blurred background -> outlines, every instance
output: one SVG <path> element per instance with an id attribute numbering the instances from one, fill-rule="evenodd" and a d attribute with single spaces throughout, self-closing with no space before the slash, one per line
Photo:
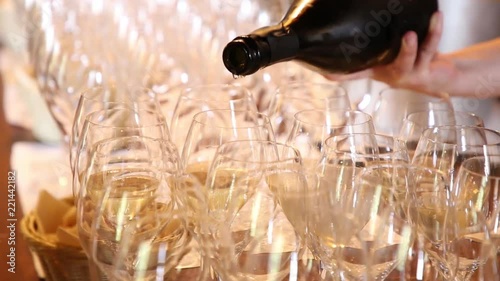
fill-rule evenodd
<path id="1" fill-rule="evenodd" d="M 494 0 L 439 0 L 440 9 L 444 12 L 444 32 L 440 47 L 441 52 L 448 52 L 457 50 L 473 44 L 495 38 L 500 36 L 500 1 Z M 496 129 L 500 129 L 500 109 L 498 100 L 486 99 L 485 100 L 470 98 L 472 99 L 453 98 L 453 103 L 456 110 L 461 110 L 474 112 L 485 119 L 486 125 Z M 488 78 L 478 78 L 479 87 L 488 87 Z"/>
<path id="2" fill-rule="evenodd" d="M 145 78 L 158 92 L 175 92 L 171 89 L 181 85 L 205 83 L 232 82 L 232 78 L 222 65 L 219 55 L 224 44 L 238 34 L 244 34 L 258 27 L 279 21 L 289 4 L 289 0 L 264 1 L 258 0 L 236 1 L 148 1 L 135 4 L 131 1 L 93 1 L 82 1 L 77 5 L 70 1 L 0 0 L 0 40 L 2 47 L 0 55 L 0 66 L 5 82 L 5 113 L 10 123 L 33 133 L 35 139 L 48 143 L 57 143 L 61 141 L 60 131 L 61 119 L 67 119 L 71 112 L 69 102 L 74 104 L 79 88 L 102 83 L 95 80 L 94 73 L 106 74 L 115 70 L 102 69 L 105 60 L 116 67 L 138 72 L 148 71 L 148 75 L 135 75 L 125 72 L 112 75 Z M 442 52 L 454 51 L 472 44 L 500 36 L 500 0 L 440 0 L 440 9 L 444 12 L 445 26 L 440 48 Z M 261 71 L 257 75 L 238 81 L 254 89 L 254 93 L 265 99 L 266 93 L 287 79 L 308 79 L 321 80 L 323 77 L 291 64 L 274 66 Z M 456 110 L 472 111 L 481 116 L 489 127 L 500 129 L 498 106 L 498 100 L 471 98 L 452 98 Z M 77 47 L 64 43 L 61 34 L 71 34 L 71 42 L 88 42 L 83 48 L 89 53 L 99 49 L 99 57 L 95 55 L 99 70 L 89 67 L 79 69 L 70 77 L 62 72 L 77 66 L 75 62 L 61 61 Z M 345 83 L 352 100 L 359 103 L 362 99 L 367 110 L 375 104 L 376 96 L 386 85 L 373 81 L 362 80 Z M 41 78 L 42 66 L 35 66 L 34 62 L 49 53 L 50 44 L 66 44 L 64 48 L 53 54 L 53 65 L 43 65 L 49 74 Z M 64 100 L 40 92 L 40 82 L 46 82 L 45 91 L 65 90 Z M 487 89 L 491 79 L 487 77 L 478 77 L 478 87 Z M 93 28 L 100 30 L 91 34 L 94 38 L 87 40 L 78 34 Z M 56 22 L 50 22 L 49 18 L 65 20 L 64 30 L 54 29 Z M 154 41 L 154 46 L 141 45 L 141 35 L 145 41 Z M 114 53 L 120 45 L 129 53 Z M 94 13 L 95 21 L 81 21 Z M 102 29 L 102 21 L 114 22 Z M 121 14 L 131 22 L 117 20 Z M 50 35 L 61 42 L 50 42 Z M 120 37 L 119 29 L 129 38 Z M 51 105 L 58 109 L 49 114 Z M 133 46 L 125 40 L 136 40 Z M 107 40 L 106 44 L 99 43 L 101 39 Z M 124 55 L 130 59 L 124 60 L 119 57 Z M 138 63 L 134 66 L 130 65 L 131 60 Z M 79 20 L 78 12 L 84 15 Z M 144 20 L 145 15 L 149 15 L 149 20 Z M 158 38 L 159 34 L 166 38 Z M 107 14 L 111 10 L 115 12 Z"/>

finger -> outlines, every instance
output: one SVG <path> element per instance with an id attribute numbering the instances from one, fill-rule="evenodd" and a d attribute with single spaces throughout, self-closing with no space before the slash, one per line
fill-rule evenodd
<path id="1" fill-rule="evenodd" d="M 405 34 L 402 41 L 402 45 L 398 55 L 390 66 L 391 69 L 395 77 L 402 77 L 411 72 L 414 68 L 415 63 L 417 56 L 418 50 L 418 46 L 417 35 L 414 31 L 410 31 Z"/>
<path id="2" fill-rule="evenodd" d="M 324 74 L 324 77 L 328 79 L 328 80 L 337 81 L 344 81 L 358 79 L 367 78 L 371 78 L 373 75 L 373 70 L 371 69 L 367 69 L 365 70 L 349 74 L 338 74 L 332 73 Z"/>
<path id="3" fill-rule="evenodd" d="M 443 18 L 441 12 L 437 12 L 432 16 L 430 24 L 429 32 L 426 38 L 422 44 L 418 56 L 416 66 L 417 70 L 424 70 L 428 68 L 431 62 L 436 54 L 438 50 L 438 46 L 441 39 L 443 28 Z"/>

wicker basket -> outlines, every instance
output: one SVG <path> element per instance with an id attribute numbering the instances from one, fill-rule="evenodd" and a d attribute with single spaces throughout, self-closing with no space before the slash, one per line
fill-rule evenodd
<path id="1" fill-rule="evenodd" d="M 44 272 L 46 281 L 90 281 L 89 272 L 88 260 L 83 250 L 79 247 L 74 247 L 62 245 L 45 240 L 43 235 L 39 232 L 35 215 L 31 213 L 23 217 L 21 224 L 21 231 L 30 248 L 38 257 Z M 99 274 L 99 280 L 108 280 L 103 274 Z"/>

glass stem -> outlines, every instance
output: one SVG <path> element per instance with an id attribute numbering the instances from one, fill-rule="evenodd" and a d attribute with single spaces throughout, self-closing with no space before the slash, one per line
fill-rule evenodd
<path id="1" fill-rule="evenodd" d="M 207 281 L 216 280 L 215 272 L 213 270 L 210 264 L 210 260 L 207 257 L 203 256 L 202 256 L 200 268 L 201 271 L 198 281 Z"/>
<path id="2" fill-rule="evenodd" d="M 97 265 L 93 260 L 89 258 L 88 261 L 88 265 L 89 275 L 90 281 L 99 281 L 101 280 L 100 275 L 100 271 Z"/>

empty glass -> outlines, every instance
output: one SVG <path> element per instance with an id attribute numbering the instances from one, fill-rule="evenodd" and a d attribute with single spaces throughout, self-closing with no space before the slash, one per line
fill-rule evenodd
<path id="1" fill-rule="evenodd" d="M 450 125 L 456 125 L 473 126 L 484 127 L 484 123 L 482 119 L 473 113 L 465 112 L 460 112 L 449 110 L 433 110 L 415 112 L 411 113 L 405 118 L 400 132 L 398 138 L 405 142 L 409 152 L 412 157 L 417 146 L 418 141 L 425 129 L 434 127 Z"/>
<path id="2" fill-rule="evenodd" d="M 70 137 L 70 161 L 72 169 L 74 169 L 75 154 L 77 150 L 84 121 L 88 114 L 98 111 L 120 108 L 128 108 L 134 110 L 140 110 L 159 111 L 159 105 L 156 100 L 156 94 L 151 90 L 143 88 L 136 88 L 124 86 L 111 86 L 107 87 L 101 86 L 88 89 L 82 92 L 80 96 L 73 120 L 72 131 Z"/>
<path id="3" fill-rule="evenodd" d="M 294 122 L 294 115 L 298 112 L 305 109 L 345 110 L 350 110 L 351 108 L 349 97 L 345 89 L 335 83 L 305 82 L 293 82 L 279 86 L 274 95 L 271 99 L 267 108 L 267 114 L 272 122 L 276 137 L 278 141 L 285 141 L 289 134 Z"/>
<path id="4" fill-rule="evenodd" d="M 399 134 L 402 124 L 402 120 L 407 117 L 410 113 L 422 111 L 439 110 L 453 110 L 452 104 L 449 100 L 432 97 L 406 89 L 389 88 L 381 91 L 378 97 L 374 111 L 372 114 L 374 125 L 377 133 L 395 136 Z"/>
<path id="5" fill-rule="evenodd" d="M 174 141 L 179 148 L 182 148 L 185 141 L 189 126 L 190 126 L 194 115 L 202 111 L 221 109 L 229 109 L 239 111 L 253 111 L 257 112 L 257 108 L 256 103 L 249 90 L 242 86 L 226 84 L 211 84 L 192 87 L 183 89 L 180 94 L 173 112 L 165 112 L 164 114 L 170 121 L 170 130 Z"/>
<path id="6" fill-rule="evenodd" d="M 81 176 L 86 170 L 91 158 L 93 151 L 98 143 L 104 140 L 117 137 L 132 136 L 143 136 L 158 139 L 162 139 L 166 140 L 170 139 L 168 129 L 164 118 L 157 111 L 139 110 L 135 110 L 128 108 L 118 108 L 116 109 L 102 110 L 91 113 L 87 116 L 83 125 L 78 146 L 75 153 L 75 166 L 73 174 L 73 193 L 76 199 L 78 199 L 80 181 Z"/>
<path id="7" fill-rule="evenodd" d="M 359 111 L 329 110 L 325 109 L 307 109 L 296 113 L 294 117 L 294 124 L 288 137 L 286 143 L 298 149 L 302 156 L 307 170 L 314 168 L 319 161 L 324 151 L 324 143 L 327 138 L 332 136 L 349 133 L 374 133 L 373 124 L 370 115 Z"/>

